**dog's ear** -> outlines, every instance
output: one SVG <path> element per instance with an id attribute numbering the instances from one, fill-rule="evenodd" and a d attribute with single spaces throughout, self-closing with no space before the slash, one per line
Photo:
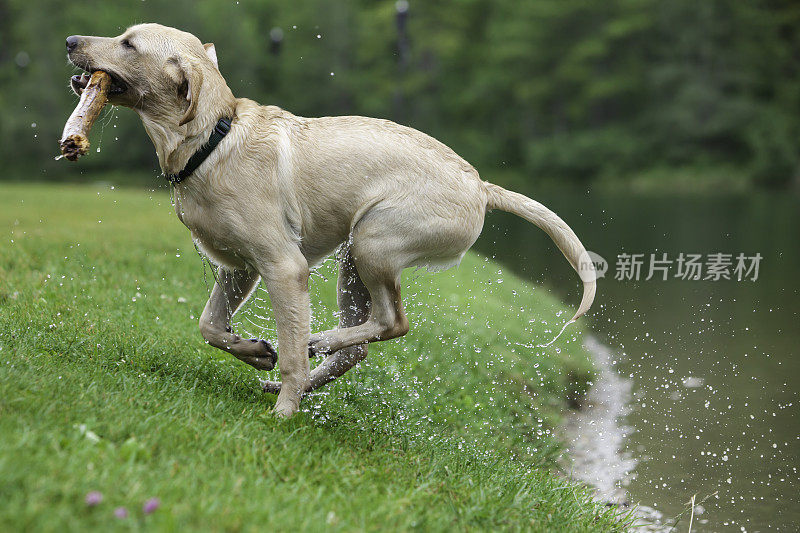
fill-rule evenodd
<path id="1" fill-rule="evenodd" d="M 169 59 L 167 65 L 167 73 L 177 85 L 178 94 L 189 102 L 188 108 L 179 122 L 180 126 L 184 125 L 194 119 L 196 115 L 199 96 L 203 81 L 203 76 L 201 68 L 192 61 L 186 58 L 180 56 L 176 56 Z"/>
<path id="2" fill-rule="evenodd" d="M 214 43 L 207 43 L 203 45 L 206 53 L 209 58 L 217 69 L 218 71 L 219 69 L 217 55 Z"/>

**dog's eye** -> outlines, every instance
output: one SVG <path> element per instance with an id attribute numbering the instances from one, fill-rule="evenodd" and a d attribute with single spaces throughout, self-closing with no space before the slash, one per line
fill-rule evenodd
<path id="1" fill-rule="evenodd" d="M 123 39 L 121 43 L 124 47 L 128 49 L 135 50 L 135 46 L 131 43 L 129 39 Z"/>

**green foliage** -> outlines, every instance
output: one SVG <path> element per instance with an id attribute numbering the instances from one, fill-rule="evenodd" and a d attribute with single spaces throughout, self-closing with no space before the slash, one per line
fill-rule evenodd
<path id="1" fill-rule="evenodd" d="M 72 33 L 114 35 L 135 22 L 151 21 L 177 26 L 216 44 L 223 73 L 235 94 L 284 107 L 300 115 L 359 114 L 391 118 L 426 131 L 450 145 L 492 179 L 495 170 L 513 171 L 519 184 L 538 179 L 627 182 L 654 168 L 737 166 L 750 183 L 785 189 L 798 181 L 800 163 L 800 4 L 791 0 L 703 1 L 610 0 L 601 2 L 574 0 L 475 0 L 411 2 L 407 27 L 410 55 L 406 64 L 400 65 L 395 3 L 361 0 L 286 2 L 270 0 L 232 2 L 175 0 L 124 3 L 0 0 L 0 103 L 5 112 L 0 131 L 6 141 L 0 147 L 5 164 L 41 176 L 75 176 L 76 167 L 51 161 L 63 123 L 75 102 L 65 83 L 73 69 L 64 62 L 64 38 Z M 79 169 L 101 172 L 116 168 L 157 168 L 152 149 L 133 112 L 109 110 L 104 128 L 98 128 L 94 143 L 103 149 L 80 163 Z M 282 28 L 284 37 L 279 55 L 270 53 L 270 29 Z"/>
<path id="2" fill-rule="evenodd" d="M 405 338 L 372 345 L 367 361 L 303 401 L 304 412 L 286 422 L 268 414 L 275 398 L 260 391 L 257 371 L 202 343 L 196 323 L 207 295 L 201 262 L 171 210 L 167 195 L 82 186 L 4 185 L 0 206 L 0 224 L 11 229 L 0 244 L 0 494 L 0 530 L 262 530 L 427 530 L 622 531 L 626 518 L 590 499 L 585 491 L 551 470 L 557 445 L 551 431 L 564 404 L 591 381 L 591 365 L 573 326 L 551 349 L 531 347 L 551 337 L 570 312 L 542 290 L 521 281 L 484 258 L 469 254 L 460 268 L 436 275 L 408 272 L 404 297 L 413 329 Z M 335 319 L 335 274 L 327 262 L 312 280 L 315 327 L 329 326 Z M 238 316 L 237 331 L 275 327 L 270 313 L 254 304 Z M 83 504 L 85 494 L 95 489 L 105 494 L 104 504 L 92 509 Z M 162 508 L 149 517 L 140 512 L 142 503 L 153 496 L 162 499 Z M 120 521 L 111 514 L 115 506 L 127 506 L 132 516 Z"/>

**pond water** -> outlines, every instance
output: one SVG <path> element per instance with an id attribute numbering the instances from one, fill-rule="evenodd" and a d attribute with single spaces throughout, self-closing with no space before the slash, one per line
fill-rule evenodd
<path id="1" fill-rule="evenodd" d="M 630 502 L 657 509 L 668 519 L 686 510 L 693 494 L 702 504 L 702 514 L 694 518 L 693 531 L 800 531 L 800 254 L 800 199 L 797 195 L 757 193 L 733 196 L 642 196 L 624 193 L 568 192 L 535 192 L 522 191 L 556 211 L 577 233 L 587 248 L 608 260 L 609 270 L 598 284 L 598 295 L 587 324 L 617 355 L 617 372 L 632 379 L 633 395 L 625 423 L 633 429 L 624 442 L 624 451 L 638 460 L 627 486 Z M 512 215 L 493 211 L 475 248 L 576 306 L 581 296 L 576 274 L 543 232 Z M 731 280 L 694 280 L 677 277 L 679 254 L 700 254 L 705 278 L 712 262 L 730 272 Z M 624 279 L 615 279 L 622 264 L 630 262 L 619 254 L 643 254 L 640 280 L 626 266 Z M 757 280 L 752 271 L 737 282 L 737 255 L 744 254 L 747 268 L 756 254 L 761 255 Z M 652 253 L 666 271 L 658 268 L 648 281 Z M 716 253 L 732 254 L 730 267 L 725 258 L 709 256 Z M 689 516 L 683 518 L 677 530 L 686 530 Z"/>

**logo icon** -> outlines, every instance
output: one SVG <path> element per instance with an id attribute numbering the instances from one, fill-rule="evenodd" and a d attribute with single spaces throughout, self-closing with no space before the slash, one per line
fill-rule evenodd
<path id="1" fill-rule="evenodd" d="M 596 253 L 588 251 L 581 254 L 578 265 L 578 273 L 581 279 L 584 283 L 594 281 L 605 276 L 605 275 L 608 270 L 608 263 L 603 257 Z"/>

